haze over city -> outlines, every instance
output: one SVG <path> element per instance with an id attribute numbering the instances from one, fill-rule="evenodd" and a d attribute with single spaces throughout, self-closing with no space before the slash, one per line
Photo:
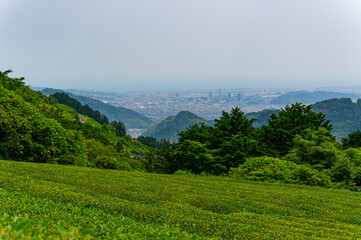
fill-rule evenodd
<path id="1" fill-rule="evenodd" d="M 110 0 L 103 1 L 85 0 L 72 1 L 68 0 L 57 1 L 41 0 L 24 1 L 18 0 L 0 0 L 0 70 L 12 69 L 15 76 L 25 76 L 27 84 L 44 87 L 90 89 L 115 91 L 130 90 L 173 90 L 260 87 L 323 87 L 360 85 L 361 73 L 361 2 L 357 0 L 272 0 L 227 0 L 223 1 L 207 0 L 189 0 L 179 1 L 157 0 L 126 0 L 122 1 Z"/>

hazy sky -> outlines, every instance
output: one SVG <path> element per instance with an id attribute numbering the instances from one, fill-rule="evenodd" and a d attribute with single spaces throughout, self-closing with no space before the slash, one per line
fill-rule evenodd
<path id="1" fill-rule="evenodd" d="M 118 91 L 125 90 L 205 89 L 216 88 L 265 87 L 304 87 L 350 85 L 361 85 L 361 0 L 355 0 L 96 0 L 0 0 L 0 71 L 11 68 L 14 72 L 13 76 L 25 76 L 27 84 L 60 88 L 74 88 Z"/>

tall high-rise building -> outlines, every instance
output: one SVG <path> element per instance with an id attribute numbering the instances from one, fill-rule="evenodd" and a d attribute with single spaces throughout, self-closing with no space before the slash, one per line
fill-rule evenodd
<path id="1" fill-rule="evenodd" d="M 242 99 L 242 94 L 239 92 L 237 95 L 237 101 L 241 101 Z"/>
<path id="2" fill-rule="evenodd" d="M 228 92 L 227 101 L 231 101 L 232 100 L 232 96 L 231 92 Z"/>

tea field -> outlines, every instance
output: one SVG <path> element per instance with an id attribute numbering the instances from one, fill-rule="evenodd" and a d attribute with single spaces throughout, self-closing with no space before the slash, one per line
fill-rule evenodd
<path id="1" fill-rule="evenodd" d="M 361 239 L 361 193 L 349 191 L 294 185 L 263 183 L 235 180 L 224 177 L 212 177 L 181 175 L 160 175 L 136 172 L 94 169 L 81 167 L 8 161 L 0 160 L 0 239 Z"/>

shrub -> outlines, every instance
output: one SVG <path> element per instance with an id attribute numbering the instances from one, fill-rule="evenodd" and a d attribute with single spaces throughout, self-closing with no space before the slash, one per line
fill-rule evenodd
<path id="1" fill-rule="evenodd" d="M 257 157 L 253 158 L 249 158 L 241 165 L 237 168 L 231 168 L 229 172 L 229 176 L 233 178 L 244 179 L 248 180 L 273 182 L 277 181 L 285 183 L 293 183 L 317 186 L 323 186 L 327 187 L 331 186 L 331 181 L 329 177 L 325 174 L 309 167 L 302 165 L 297 165 L 296 163 L 271 157 Z"/>
<path id="2" fill-rule="evenodd" d="M 340 181 L 350 182 L 353 180 L 354 176 L 354 172 L 355 164 L 350 161 L 350 159 L 346 158 L 341 158 L 341 159 L 337 161 L 333 167 L 331 168 L 331 172 L 333 180 L 336 182 L 342 182 Z"/>
<path id="3" fill-rule="evenodd" d="M 343 153 L 345 157 L 350 159 L 350 161 L 354 163 L 357 167 L 361 167 L 361 149 L 359 148 L 349 148 L 345 150 L 344 149 Z"/>
<path id="4" fill-rule="evenodd" d="M 319 171 L 304 165 L 297 165 L 297 168 L 293 170 L 292 176 L 298 184 L 310 185 L 311 186 L 316 186 L 331 187 L 331 180 L 329 176 L 325 173 L 323 172 L 319 172 Z"/>
<path id="5" fill-rule="evenodd" d="M 108 169 L 125 170 L 129 171 L 134 170 L 126 163 L 122 163 L 120 162 L 116 159 L 112 157 L 105 156 L 101 156 L 97 158 L 92 162 L 93 167 L 95 167 L 104 169 Z"/>
<path id="6" fill-rule="evenodd" d="M 283 158 L 289 161 L 292 161 L 298 164 L 306 164 L 311 165 L 315 168 L 320 169 L 328 168 L 332 167 L 339 157 L 340 153 L 339 149 L 337 148 L 337 144 L 334 140 L 333 137 L 329 136 L 329 131 L 323 128 L 320 128 L 316 130 L 306 129 L 302 134 L 298 135 L 293 139 L 294 143 L 294 148 Z"/>
<path id="7" fill-rule="evenodd" d="M 193 175 L 193 173 L 189 171 L 185 170 L 178 170 L 173 173 L 175 175 Z"/>

